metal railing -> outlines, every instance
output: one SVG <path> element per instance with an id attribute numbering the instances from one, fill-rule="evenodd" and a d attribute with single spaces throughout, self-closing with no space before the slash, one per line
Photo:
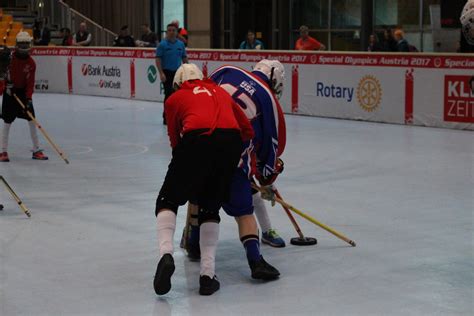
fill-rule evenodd
<path id="1" fill-rule="evenodd" d="M 50 17 L 50 22 L 59 26 L 60 28 L 65 27 L 69 28 L 73 34 L 79 30 L 79 24 L 86 21 L 88 31 L 91 35 L 92 38 L 90 46 L 111 46 L 115 37 L 117 37 L 117 34 L 102 26 L 92 20 L 79 12 L 73 9 L 61 0 L 51 0 Z"/>

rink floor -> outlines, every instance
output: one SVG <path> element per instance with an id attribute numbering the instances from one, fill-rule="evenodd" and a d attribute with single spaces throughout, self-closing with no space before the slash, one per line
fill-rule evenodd
<path id="1" fill-rule="evenodd" d="M 97 97 L 36 94 L 34 100 L 38 117 L 46 129 L 70 157 L 71 165 L 64 164 L 43 140 L 50 162 L 31 161 L 29 132 L 25 121 L 15 121 L 11 132 L 10 163 L 0 165 L 0 173 L 8 180 L 30 209 L 33 217 L 28 220 L 4 189 L 0 186 L 0 202 L 6 206 L 0 214 L 0 315 L 358 315 L 473 315 L 474 260 L 473 213 L 474 207 L 473 178 L 474 132 L 392 125 L 294 116 L 287 116 L 288 144 L 284 157 L 286 170 L 278 182 L 279 189 L 288 202 L 357 241 L 355 249 L 303 219 L 297 218 L 305 234 L 316 237 L 319 242 L 317 246 L 278 249 L 262 246 L 264 257 L 281 271 L 282 277 L 278 281 L 263 283 L 251 281 L 243 249 L 237 237 L 237 226 L 230 217 L 223 216 L 217 259 L 217 273 L 221 282 L 221 290 L 211 297 L 199 297 L 198 292 L 199 264 L 188 261 L 178 245 L 185 217 L 185 208 L 181 208 L 178 217 L 175 258 L 177 267 L 171 293 L 158 299 L 153 291 L 152 282 L 158 258 L 154 211 L 155 200 L 170 160 L 170 151 L 165 128 L 161 124 L 162 104 Z M 287 241 L 296 234 L 282 208 L 276 207 L 269 210 L 275 227 Z"/>

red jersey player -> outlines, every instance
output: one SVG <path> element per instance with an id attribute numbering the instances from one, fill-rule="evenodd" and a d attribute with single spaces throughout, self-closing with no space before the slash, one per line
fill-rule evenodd
<path id="1" fill-rule="evenodd" d="M 29 54 L 31 43 L 31 38 L 27 32 L 19 32 L 16 38 L 16 47 L 11 59 L 8 69 L 5 72 L 3 78 L 0 78 L 3 86 L 1 90 L 3 97 L 1 117 L 4 121 L 2 137 L 2 149 L 0 155 L 0 162 L 9 162 L 8 149 L 9 132 L 12 124 L 16 118 L 24 119 L 28 121 L 33 145 L 33 154 L 32 158 L 36 160 L 46 160 L 49 158 L 40 150 L 36 127 L 21 106 L 14 98 L 14 94 L 26 105 L 29 112 L 34 116 L 35 114 L 32 101 L 35 80 L 36 64 Z"/>
<path id="2" fill-rule="evenodd" d="M 238 166 L 243 148 L 243 142 L 253 138 L 253 131 L 244 113 L 227 92 L 209 80 L 204 80 L 201 70 L 194 64 L 183 64 L 177 71 L 173 84 L 177 91 L 165 101 L 165 113 L 168 125 L 168 132 L 172 149 L 172 159 L 156 203 L 156 209 L 159 249 L 161 258 L 158 264 L 154 281 L 154 288 L 157 295 L 166 294 L 171 288 L 171 277 L 175 269 L 173 255 L 173 236 L 175 231 L 177 209 L 189 200 L 196 201 L 200 207 L 199 221 L 201 225 L 200 236 L 201 255 L 200 284 L 199 294 L 210 295 L 219 289 L 220 285 L 215 276 L 215 255 L 219 230 L 219 210 L 224 202 L 229 200 L 231 180 Z"/>

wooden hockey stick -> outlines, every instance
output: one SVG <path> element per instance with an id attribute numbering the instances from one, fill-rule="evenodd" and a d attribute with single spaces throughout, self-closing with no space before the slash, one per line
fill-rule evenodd
<path id="1" fill-rule="evenodd" d="M 12 188 L 7 182 L 2 175 L 1 177 L 0 175 L 0 180 L 2 181 L 6 188 L 12 196 L 23 211 L 30 219 L 31 215 L 31 214 L 28 209 L 23 203 L 21 200 Z"/>
<path id="2" fill-rule="evenodd" d="M 36 119 L 27 108 L 24 104 L 18 97 L 16 94 L 12 94 L 16 100 L 25 111 L 30 119 L 33 121 L 36 126 L 41 132 L 45 138 L 51 146 L 56 152 L 65 162 L 66 164 L 70 164 L 67 158 L 63 152 L 60 149 L 52 140 L 48 134 L 39 123 Z"/>

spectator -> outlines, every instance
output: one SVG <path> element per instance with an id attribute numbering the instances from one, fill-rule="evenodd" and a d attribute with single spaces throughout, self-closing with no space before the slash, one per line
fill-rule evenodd
<path id="1" fill-rule="evenodd" d="M 394 36 L 397 43 L 397 51 L 400 52 L 410 52 L 410 47 L 407 40 L 404 38 L 404 34 L 403 30 L 399 29 L 398 29 L 394 32 Z"/>
<path id="2" fill-rule="evenodd" d="M 240 44 L 240 49 L 249 49 L 247 50 L 254 49 L 258 49 L 256 50 L 264 49 L 264 46 L 262 42 L 256 39 L 255 33 L 253 30 L 249 30 L 247 33 L 247 39 Z"/>
<path id="3" fill-rule="evenodd" d="M 387 29 L 384 30 L 384 39 L 382 43 L 382 51 L 387 52 L 396 52 L 397 50 L 397 43 L 393 37 L 392 30 L 387 28 Z"/>
<path id="4" fill-rule="evenodd" d="M 62 39 L 62 46 L 72 46 L 73 44 L 73 38 L 71 34 L 71 30 L 68 28 L 62 28 L 60 31 Z"/>
<path id="5" fill-rule="evenodd" d="M 300 37 L 296 42 L 295 49 L 298 50 L 325 50 L 326 48 L 325 46 L 314 38 L 310 36 L 309 35 L 309 28 L 304 25 L 299 28 L 300 33 Z"/>
<path id="6" fill-rule="evenodd" d="M 179 25 L 180 24 L 178 20 L 174 20 L 170 23 L 175 25 L 178 31 L 178 39 L 182 41 L 185 44 L 186 48 L 188 44 L 188 33 L 186 29 L 184 28 L 180 28 Z"/>
<path id="7" fill-rule="evenodd" d="M 47 21 L 46 19 L 42 19 L 44 20 L 40 20 L 36 21 L 33 33 L 34 43 L 34 45 L 39 46 L 48 46 L 50 42 L 51 38 L 51 34 L 50 30 L 46 27 Z"/>
<path id="8" fill-rule="evenodd" d="M 81 22 L 79 27 L 79 31 L 74 35 L 73 40 L 73 45 L 76 46 L 89 46 L 91 42 L 92 38 L 91 34 L 87 31 L 87 26 L 85 22 Z"/>
<path id="9" fill-rule="evenodd" d="M 142 33 L 141 40 L 136 40 L 136 45 L 140 47 L 156 47 L 157 45 L 158 38 L 156 34 L 157 33 L 152 32 L 148 24 L 142 24 L 141 29 L 142 29 Z"/>
<path id="10" fill-rule="evenodd" d="M 127 24 L 120 29 L 120 31 L 119 36 L 114 39 L 114 45 L 112 46 L 119 47 L 135 47 L 135 41 L 133 37 L 132 35 L 131 37 Z"/>
<path id="11" fill-rule="evenodd" d="M 165 102 L 173 92 L 173 82 L 176 71 L 181 65 L 183 63 L 187 63 L 186 49 L 184 43 L 180 40 L 178 40 L 178 30 L 175 24 L 169 23 L 167 29 L 166 38 L 160 42 L 156 50 L 156 65 L 159 71 L 161 82 L 163 82 L 165 93 Z M 166 119 L 163 111 L 163 124 L 166 125 Z"/>
<path id="12" fill-rule="evenodd" d="M 382 48 L 378 40 L 378 38 L 376 34 L 371 34 L 369 38 L 369 42 L 368 51 L 371 52 L 375 52 L 382 51 Z"/>

